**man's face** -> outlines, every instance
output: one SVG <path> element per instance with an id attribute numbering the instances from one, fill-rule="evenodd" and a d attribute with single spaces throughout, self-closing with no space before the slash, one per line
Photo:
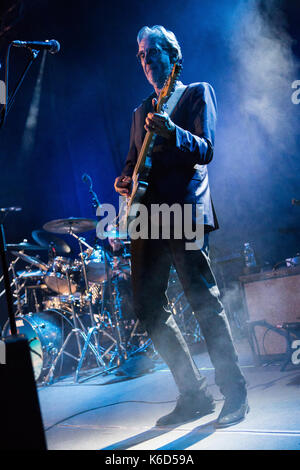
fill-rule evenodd
<path id="1" fill-rule="evenodd" d="M 150 84 L 157 89 L 161 89 L 170 73 L 172 68 L 172 64 L 170 61 L 169 52 L 163 48 L 160 38 L 154 35 L 150 35 L 152 36 L 147 36 L 142 39 L 139 44 L 139 50 L 138 55 L 140 59 L 145 75 Z"/>

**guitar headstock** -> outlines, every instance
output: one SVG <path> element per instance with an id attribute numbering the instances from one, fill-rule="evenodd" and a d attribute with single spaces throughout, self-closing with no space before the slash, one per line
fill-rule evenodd
<path id="1" fill-rule="evenodd" d="M 174 90 L 176 82 L 181 72 L 182 68 L 182 67 L 181 63 L 175 63 L 170 74 L 165 83 L 163 88 L 160 93 L 157 104 L 157 112 L 160 112 L 163 106 L 171 94 Z"/>

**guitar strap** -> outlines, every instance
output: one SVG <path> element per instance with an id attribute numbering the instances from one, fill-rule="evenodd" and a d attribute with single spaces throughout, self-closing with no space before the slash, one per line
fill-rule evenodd
<path id="1" fill-rule="evenodd" d="M 183 93 L 187 87 L 188 86 L 184 85 L 180 82 L 168 100 L 164 107 L 164 111 L 170 116 L 172 113 L 175 107 L 179 101 Z"/>
<path id="2" fill-rule="evenodd" d="M 178 82 L 176 88 L 166 103 L 163 108 L 164 112 L 166 112 L 170 117 L 181 97 L 184 91 L 186 90 L 187 86 L 182 84 L 182 82 Z M 149 166 L 150 168 L 151 164 L 149 163 L 149 159 L 151 162 L 151 157 L 147 156 L 146 157 L 146 161 L 145 159 L 146 165 L 144 166 Z"/>

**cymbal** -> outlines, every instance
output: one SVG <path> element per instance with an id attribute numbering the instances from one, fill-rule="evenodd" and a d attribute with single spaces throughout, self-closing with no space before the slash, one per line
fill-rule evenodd
<path id="1" fill-rule="evenodd" d="M 48 248 L 42 247 L 44 246 L 30 244 L 26 242 L 22 242 L 18 244 L 6 244 L 6 247 L 11 250 L 20 250 L 39 251 L 43 251 L 47 249 Z"/>
<path id="2" fill-rule="evenodd" d="M 96 229 L 97 221 L 92 219 L 78 218 L 73 218 L 71 217 L 67 219 L 59 219 L 48 222 L 43 225 L 43 229 L 47 231 L 47 232 L 63 234 L 67 234 L 71 232 L 77 233 L 90 231 Z"/>
<path id="3" fill-rule="evenodd" d="M 38 267 L 42 270 L 44 271 L 48 271 L 48 269 L 47 265 L 37 258 L 29 256 L 29 255 L 22 253 L 14 251 L 12 251 L 12 255 L 13 254 L 17 257 L 21 258 L 24 261 L 30 264 L 30 265 L 34 265 Z"/>
<path id="4" fill-rule="evenodd" d="M 36 230 L 32 232 L 32 236 L 35 241 L 41 246 L 46 247 L 44 248 L 49 248 L 50 244 L 54 247 L 55 251 L 60 254 L 70 253 L 71 252 L 71 248 L 70 247 L 64 240 L 57 237 L 43 230 Z"/>

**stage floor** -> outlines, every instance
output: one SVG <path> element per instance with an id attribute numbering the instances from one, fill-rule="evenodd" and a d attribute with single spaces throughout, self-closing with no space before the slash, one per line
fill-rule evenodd
<path id="1" fill-rule="evenodd" d="M 280 372 L 280 364 L 255 367 L 248 345 L 244 340 L 236 343 L 240 358 L 240 362 L 248 383 L 250 412 L 242 423 L 220 430 L 214 429 L 214 423 L 222 407 L 223 399 L 214 383 L 214 372 L 206 352 L 194 356 L 196 362 L 203 375 L 207 377 L 209 386 L 217 402 L 216 411 L 208 416 L 174 428 L 159 428 L 154 426 L 157 418 L 170 411 L 174 406 L 177 395 L 177 391 L 169 370 L 163 363 L 158 363 L 154 371 L 132 379 L 111 374 L 105 377 L 101 375 L 75 385 L 72 377 L 68 377 L 49 386 L 39 387 L 39 396 L 49 450 L 200 450 L 300 450 L 300 368 L 288 366 L 287 370 Z"/>

